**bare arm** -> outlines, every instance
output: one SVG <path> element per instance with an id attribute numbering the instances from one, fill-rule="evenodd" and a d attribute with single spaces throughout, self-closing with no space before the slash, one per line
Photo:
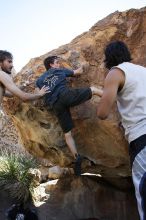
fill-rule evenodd
<path id="1" fill-rule="evenodd" d="M 29 101 L 37 99 L 41 97 L 47 93 L 48 92 L 48 88 L 44 87 L 36 93 L 34 94 L 24 92 L 17 87 L 14 83 L 9 75 L 2 71 L 0 73 L 0 81 L 5 87 L 9 92 L 18 97 L 24 101 Z"/>
<path id="2" fill-rule="evenodd" d="M 5 97 L 9 97 L 10 98 L 14 97 L 14 96 L 11 92 L 6 89 L 5 88 L 4 95 Z M 22 90 L 27 86 L 33 84 L 31 83 L 25 83 L 22 85 L 16 86 L 21 90 Z M 39 92 L 39 90 L 36 91 Z"/>
<path id="3" fill-rule="evenodd" d="M 97 108 L 97 116 L 101 119 L 106 119 L 108 116 L 113 105 L 116 100 L 117 95 L 119 88 L 122 88 L 124 84 L 125 79 L 124 75 L 122 71 L 118 69 L 112 69 L 108 74 L 105 80 L 105 83 L 102 97 Z"/>

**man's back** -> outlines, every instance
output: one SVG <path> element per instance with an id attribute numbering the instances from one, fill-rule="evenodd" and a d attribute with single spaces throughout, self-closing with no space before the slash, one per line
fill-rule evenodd
<path id="1" fill-rule="evenodd" d="M 124 72 L 125 78 L 125 83 L 122 89 L 118 94 L 118 98 L 117 102 L 119 111 L 122 117 L 122 123 L 125 129 L 125 133 L 129 141 L 133 140 L 144 133 L 145 133 L 146 125 L 146 95 L 145 91 L 146 85 L 146 68 L 132 63 L 126 62 L 119 65 L 118 64 L 118 68 L 122 70 Z"/>

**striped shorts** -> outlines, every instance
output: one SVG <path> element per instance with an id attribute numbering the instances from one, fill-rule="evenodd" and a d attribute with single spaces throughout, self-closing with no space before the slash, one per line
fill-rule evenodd
<path id="1" fill-rule="evenodd" d="M 129 147 L 131 163 L 132 167 L 132 177 L 135 188 L 135 193 L 137 201 L 138 209 L 140 217 L 140 220 L 146 220 L 146 134 L 144 135 L 143 135 L 138 138 L 130 143 L 130 149 Z"/>

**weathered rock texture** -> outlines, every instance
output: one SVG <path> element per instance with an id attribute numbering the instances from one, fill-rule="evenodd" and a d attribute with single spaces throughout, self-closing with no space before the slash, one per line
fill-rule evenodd
<path id="1" fill-rule="evenodd" d="M 67 177 L 69 178 L 59 180 L 55 188 L 49 190 L 49 199 L 45 203 L 38 207 L 38 211 L 39 219 L 55 220 L 83 220 L 88 219 L 109 220 L 138 220 L 138 216 L 136 206 L 136 202 L 134 196 L 131 192 L 123 192 L 113 188 L 105 183 L 101 183 L 99 177 L 95 180 L 88 178 L 85 176 L 81 178 Z"/>
<path id="2" fill-rule="evenodd" d="M 81 62 L 85 62 L 89 64 L 89 70 L 80 77 L 71 79 L 69 82 L 72 87 L 83 87 L 93 85 L 98 87 L 102 87 L 106 73 L 104 66 L 104 49 L 106 44 L 114 40 L 121 40 L 127 43 L 132 54 L 133 62 L 146 65 L 146 8 L 138 10 L 133 9 L 123 12 L 116 12 L 108 16 L 94 25 L 89 31 L 82 34 L 74 39 L 71 43 L 62 46 L 38 58 L 32 59 L 30 61 L 15 78 L 16 84 L 22 84 L 26 81 L 32 82 L 31 86 L 26 87 L 26 91 L 34 91 L 35 80 L 44 72 L 43 60 L 49 55 L 57 55 L 64 59 L 63 65 L 75 68 L 79 67 Z M 96 109 L 98 105 L 99 97 L 93 97 L 92 100 L 72 109 L 72 114 L 75 124 L 74 135 L 78 148 L 79 153 L 85 155 L 92 163 L 85 162 L 83 170 L 101 174 L 106 177 L 116 176 L 120 176 L 126 177 L 130 175 L 127 143 L 124 137 L 123 132 L 119 124 L 119 118 L 115 104 L 108 119 L 104 121 L 99 120 L 96 116 Z M 59 165 L 65 167 L 71 167 L 73 159 L 65 144 L 63 134 L 55 116 L 53 114 L 51 110 L 47 112 L 41 101 L 33 103 L 23 103 L 16 98 L 7 100 L 4 104 L 5 109 L 11 116 L 15 125 L 19 131 L 22 143 L 29 152 L 40 157 L 48 159 L 53 165 Z"/>
<path id="3" fill-rule="evenodd" d="M 95 179 L 84 176 L 80 178 L 75 178 L 73 175 L 64 179 L 60 179 L 57 183 L 58 184 L 47 187 L 47 191 L 48 199 L 41 205 L 35 202 L 36 210 L 38 214 L 39 220 L 84 220 L 88 219 L 93 220 L 93 219 L 102 220 L 139 220 L 138 215 L 136 207 L 136 202 L 134 196 L 134 194 L 129 191 L 125 192 L 114 188 L 106 183 L 107 182 L 100 181 L 100 177 Z M 16 201 L 11 200 L 9 193 L 4 193 L 4 191 L 0 191 L 0 219 L 3 220 L 5 219 L 5 212 L 10 206 L 16 202 Z M 41 198 L 46 197 L 44 190 L 40 190 Z"/>
<path id="4" fill-rule="evenodd" d="M 12 120 L 6 115 L 4 115 L 1 111 L 0 116 L 0 151 L 1 153 L 7 151 L 5 150 L 9 151 L 13 152 L 13 153 L 18 150 L 18 149 L 20 149 L 19 139 L 17 130 L 16 129 L 13 124 Z M 17 147 L 19 146 L 19 148 Z"/>

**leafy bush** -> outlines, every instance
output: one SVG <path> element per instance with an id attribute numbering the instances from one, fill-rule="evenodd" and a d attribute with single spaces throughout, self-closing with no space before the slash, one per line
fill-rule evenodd
<path id="1" fill-rule="evenodd" d="M 0 187 L 5 190 L 9 190 L 9 195 L 17 201 L 23 203 L 25 203 L 31 199 L 32 197 L 33 190 L 34 184 L 33 176 L 29 174 L 29 169 L 32 168 L 36 168 L 37 164 L 37 163 L 35 159 L 31 157 L 27 157 L 26 155 L 20 155 L 22 154 L 17 155 L 7 154 L 5 153 L 4 155 L 0 157 Z"/>

